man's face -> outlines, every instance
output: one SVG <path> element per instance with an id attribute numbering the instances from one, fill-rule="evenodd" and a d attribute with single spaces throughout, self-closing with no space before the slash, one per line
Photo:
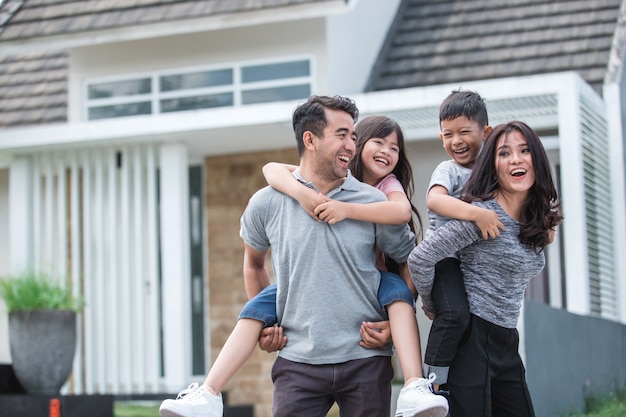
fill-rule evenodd
<path id="1" fill-rule="evenodd" d="M 326 109 L 327 126 L 324 130 L 322 138 L 313 138 L 316 142 L 316 158 L 317 166 L 316 170 L 318 175 L 328 181 L 335 181 L 346 177 L 349 164 L 356 151 L 355 140 L 356 142 L 356 135 L 354 129 L 354 122 L 351 115 L 343 111 Z"/>

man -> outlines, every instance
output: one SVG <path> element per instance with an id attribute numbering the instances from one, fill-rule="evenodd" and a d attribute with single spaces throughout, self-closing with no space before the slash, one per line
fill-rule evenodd
<path id="1" fill-rule="evenodd" d="M 252 197 L 241 219 L 241 236 L 245 242 L 244 275 L 248 294 L 256 294 L 270 282 L 265 259 L 271 247 L 272 263 L 277 285 L 277 316 L 288 342 L 280 351 L 272 371 L 274 386 L 273 417 L 310 416 L 324 416 L 335 401 L 344 417 L 388 417 L 390 405 L 390 385 L 393 375 L 391 363 L 391 345 L 367 348 L 358 345 L 361 340 L 360 330 L 362 322 L 381 322 L 385 316 L 376 296 L 381 275 L 375 266 L 375 251 L 376 247 L 398 262 L 404 262 L 415 245 L 414 235 L 407 226 L 380 225 L 350 220 L 331 225 L 315 221 L 295 200 L 267 186 Z M 336 200 L 358 203 L 387 201 L 383 193 L 355 179 L 348 171 L 348 166 L 356 151 L 354 125 L 358 116 L 358 109 L 352 100 L 342 97 L 313 96 L 293 112 L 293 123 L 300 159 L 300 168 L 293 173 L 302 183 Z"/>

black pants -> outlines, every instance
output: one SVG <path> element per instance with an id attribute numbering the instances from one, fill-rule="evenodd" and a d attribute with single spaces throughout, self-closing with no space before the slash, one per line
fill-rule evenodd
<path id="1" fill-rule="evenodd" d="M 525 377 L 525 369 L 518 352 L 519 338 L 517 330 L 500 327 L 486 321 L 472 314 L 471 318 L 468 338 L 460 345 L 450 369 L 448 387 L 450 391 L 450 416 L 458 417 L 534 417 L 534 412 Z"/>
<path id="2" fill-rule="evenodd" d="M 439 367 L 449 367 L 454 359 L 458 346 L 466 331 L 470 318 L 469 307 L 459 260 L 455 258 L 447 258 L 437 263 L 435 270 L 435 278 L 432 290 L 432 298 L 436 315 L 431 327 L 425 353 L 425 363 L 430 366 Z M 445 383 L 446 372 L 444 371 L 442 376 L 444 380 L 437 380 L 436 383 Z"/>

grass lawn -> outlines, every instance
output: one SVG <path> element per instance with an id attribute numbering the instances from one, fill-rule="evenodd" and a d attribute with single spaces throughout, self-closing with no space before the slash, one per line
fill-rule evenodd
<path id="1" fill-rule="evenodd" d="M 626 387 L 621 392 L 614 394 L 608 399 L 596 400 L 590 401 L 588 405 L 589 412 L 586 414 L 570 414 L 569 417 L 622 417 L 626 416 Z"/>
<path id="2" fill-rule="evenodd" d="M 125 402 L 116 402 L 114 405 L 114 417 L 159 417 L 159 407 L 160 403 L 144 402 Z"/>

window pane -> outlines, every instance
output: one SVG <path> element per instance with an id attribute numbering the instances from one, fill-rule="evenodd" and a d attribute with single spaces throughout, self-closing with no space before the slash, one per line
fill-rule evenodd
<path id="1" fill-rule="evenodd" d="M 112 118 L 129 116 L 151 114 L 151 102 L 140 102 L 138 103 L 134 103 L 114 105 L 107 106 L 91 107 L 88 110 L 88 120 L 94 120 L 106 118 Z"/>
<path id="2" fill-rule="evenodd" d="M 233 106 L 233 93 L 223 93 L 221 94 L 177 98 L 161 100 L 161 113 L 190 110 L 229 106 Z"/>
<path id="3" fill-rule="evenodd" d="M 281 87 L 262 89 L 250 90 L 242 92 L 242 104 L 251 104 L 269 102 L 307 98 L 310 96 L 310 87 L 308 83 L 303 85 Z"/>
<path id="4" fill-rule="evenodd" d="M 214 86 L 229 85 L 233 83 L 233 73 L 232 69 L 226 69 L 222 70 L 208 71 L 194 73 L 164 76 L 160 77 L 160 91 L 169 91 L 185 89 L 190 89 L 208 87 Z"/>
<path id="5" fill-rule="evenodd" d="M 242 83 L 271 80 L 308 76 L 310 75 L 309 64 L 308 60 L 292 62 L 251 66 L 242 68 Z"/>
<path id="6" fill-rule="evenodd" d="M 88 98 L 93 99 L 128 96 L 142 94 L 147 94 L 151 93 L 151 82 L 150 78 L 142 78 L 144 79 L 128 80 L 124 81 L 94 84 L 88 86 Z"/>

